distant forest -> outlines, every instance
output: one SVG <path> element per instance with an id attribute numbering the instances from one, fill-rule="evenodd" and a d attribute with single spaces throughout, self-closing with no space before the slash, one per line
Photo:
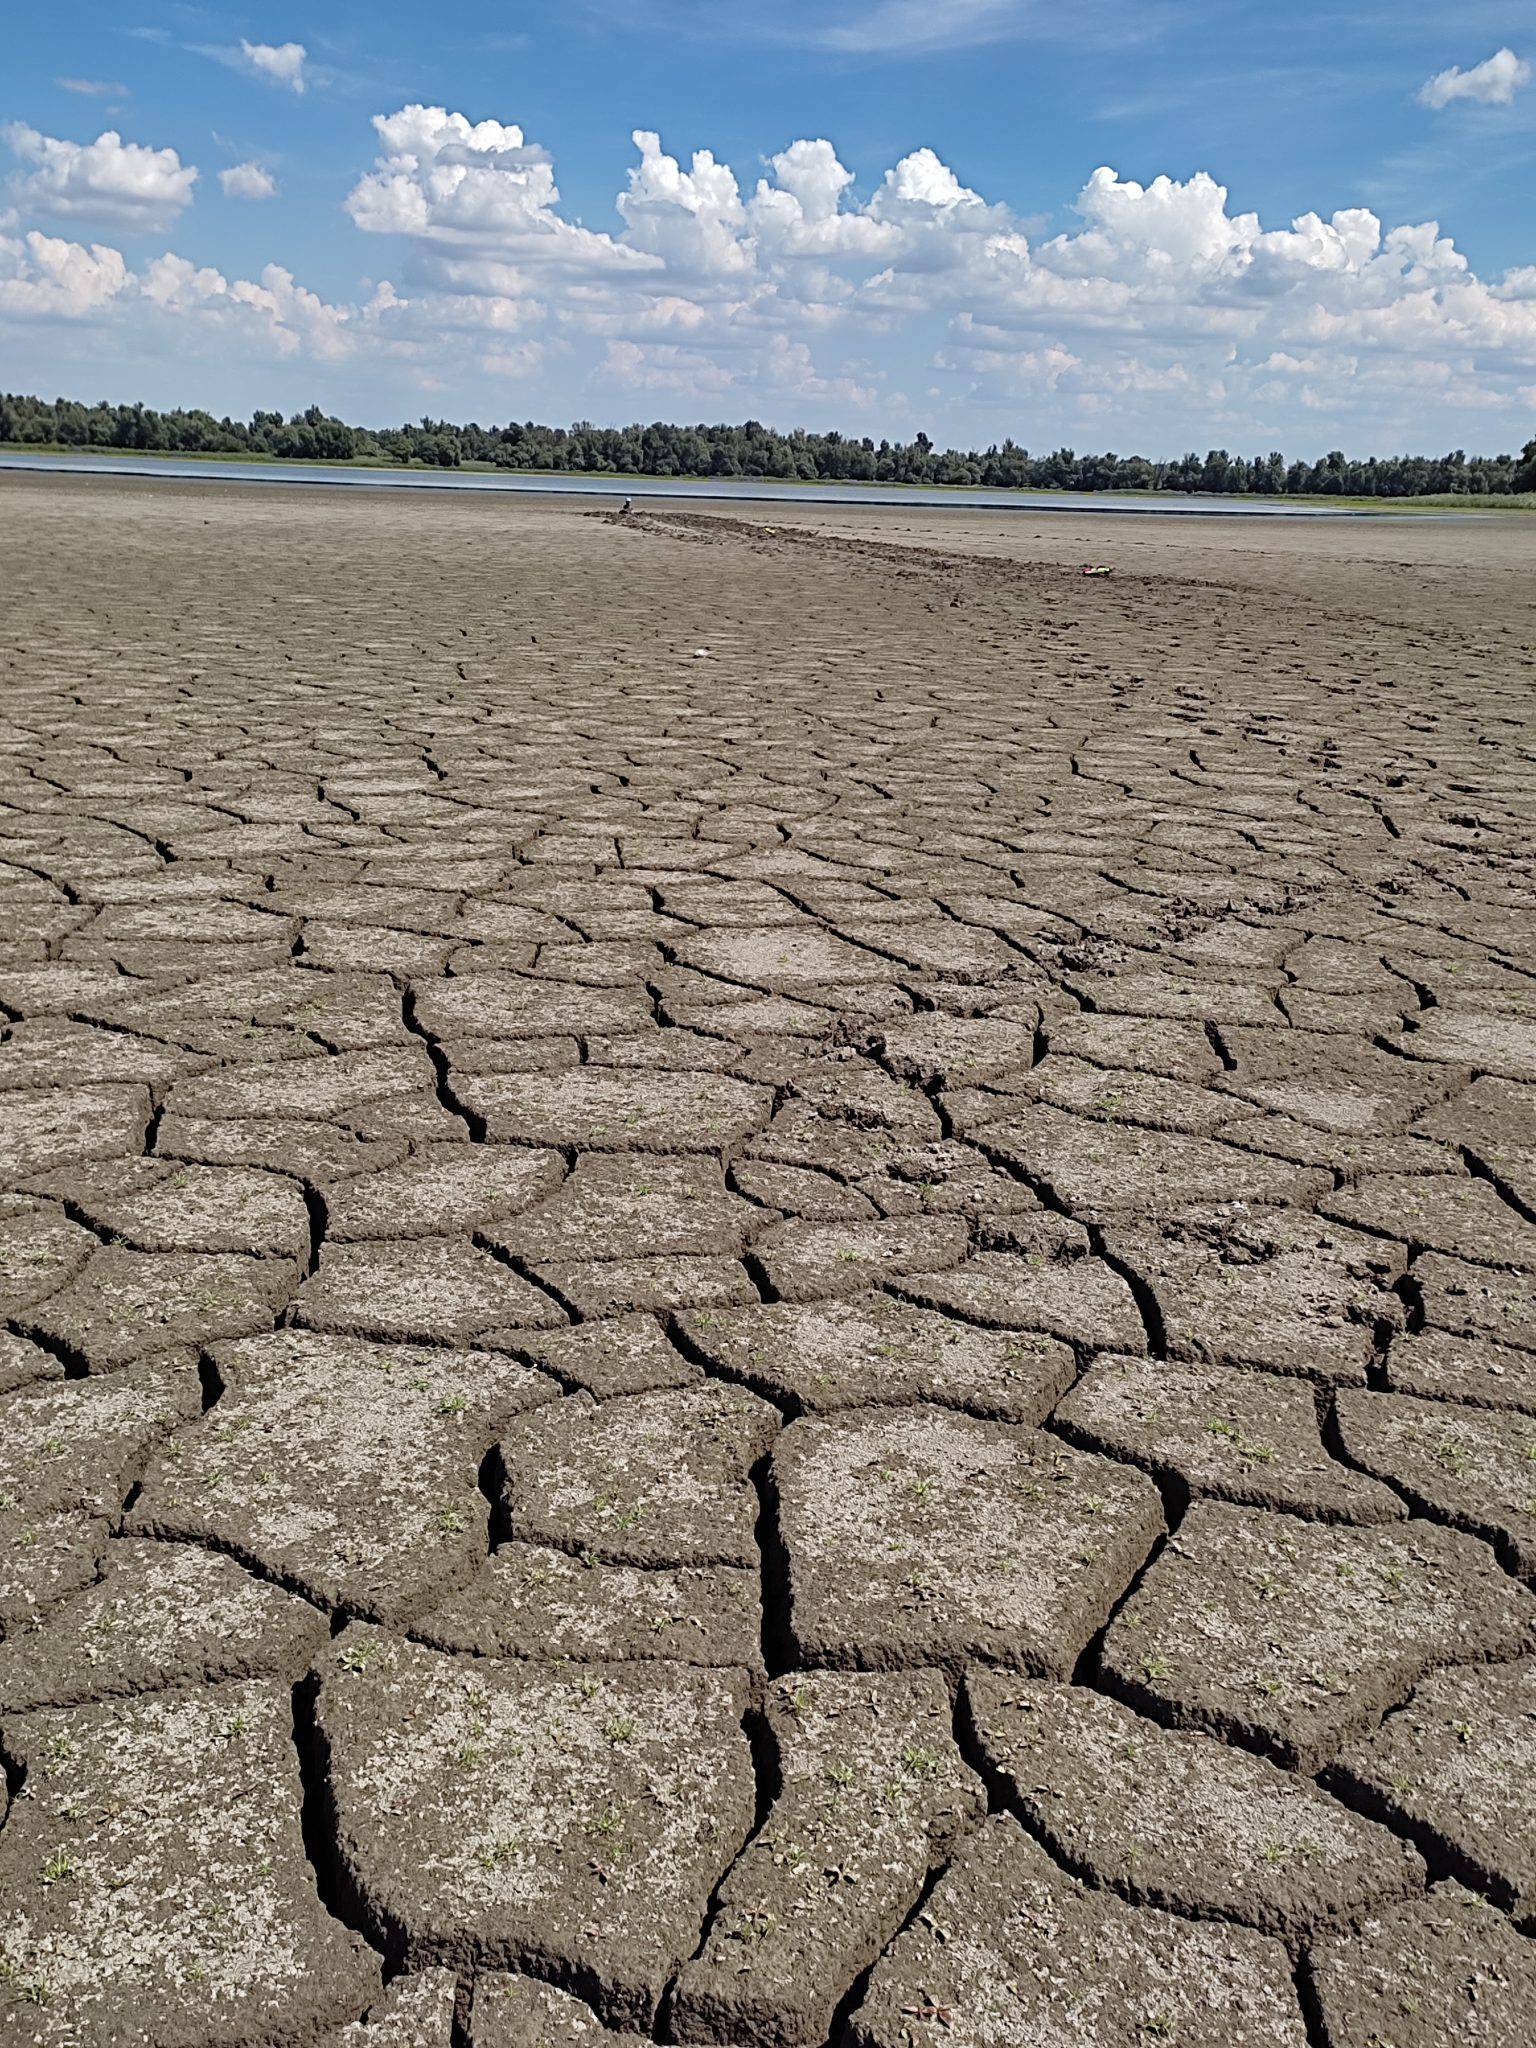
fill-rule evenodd
<path id="1" fill-rule="evenodd" d="M 758 423 L 602 427 L 581 421 L 567 429 L 514 420 L 500 427 L 426 419 L 396 428 L 356 428 L 312 406 L 300 415 L 258 410 L 247 423 L 197 409 L 160 412 L 139 404 L 115 405 L 0 393 L 0 443 L 336 461 L 358 459 L 456 468 L 471 462 L 505 469 L 694 478 L 764 478 L 1097 491 L 1122 490 L 1284 496 L 1319 495 L 1391 498 L 1536 492 L 1536 438 L 1516 454 L 1348 458 L 1336 450 L 1311 463 L 1288 460 L 1279 452 L 1249 457 L 1217 449 L 1164 462 L 1136 455 L 1080 454 L 1068 447 L 1035 454 L 1008 438 L 983 450 L 940 449 L 922 432 L 908 443 L 798 430 L 783 434 Z"/>

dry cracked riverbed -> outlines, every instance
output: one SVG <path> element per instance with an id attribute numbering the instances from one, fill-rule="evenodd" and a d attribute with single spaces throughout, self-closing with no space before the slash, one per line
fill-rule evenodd
<path id="1" fill-rule="evenodd" d="M 1095 531 L 1117 575 L 1087 582 L 1006 520 L 902 537 L 893 520 L 785 523 L 202 486 L 6 479 L 0 648 L 0 1181 L 5 1333 L 0 1338 L 0 2042 L 60 2048 L 570 2048 L 651 2041 L 759 2048 L 1514 2048 L 1536 2034 L 1536 819 L 1530 559 L 1479 563 L 1477 529 L 1315 537 L 1311 569 L 1208 526 L 1198 565 Z"/>

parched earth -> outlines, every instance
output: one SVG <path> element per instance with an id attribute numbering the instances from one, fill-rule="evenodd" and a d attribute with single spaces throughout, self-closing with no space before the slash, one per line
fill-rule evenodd
<path id="1" fill-rule="evenodd" d="M 0 488 L 0 891 L 0 1745 L 0 2044 L 42 2048 L 566 2048 L 665 2041 L 759 2048 L 1513 2048 L 1536 2037 L 1536 906 L 1532 548 L 1481 561 L 1477 528 L 1314 538 L 1315 579 L 1209 524 L 1199 573 L 1101 527 L 1081 546 L 1116 573 L 1092 580 L 1004 519 L 913 537 L 888 519 L 747 518 L 343 492 L 10 478 Z"/>

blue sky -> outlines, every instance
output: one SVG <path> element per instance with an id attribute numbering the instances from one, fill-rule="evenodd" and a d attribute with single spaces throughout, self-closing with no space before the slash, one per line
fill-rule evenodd
<path id="1" fill-rule="evenodd" d="M 294 1 L 253 9 L 64 1 L 11 23 L 0 95 L 0 384 L 235 411 L 318 402 L 352 417 L 741 418 L 983 443 L 1010 434 L 1032 447 L 1369 449 L 1519 446 L 1536 427 L 1536 2 L 1275 7 L 1231 0 L 790 0 L 755 9 L 721 0 L 455 0 L 436 8 Z"/>

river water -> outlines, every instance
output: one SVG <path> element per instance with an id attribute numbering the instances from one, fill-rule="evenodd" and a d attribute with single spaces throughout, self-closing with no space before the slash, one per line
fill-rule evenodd
<path id="1" fill-rule="evenodd" d="M 714 501 L 735 500 L 760 504 L 868 505 L 1189 517 L 1237 515 L 1270 518 L 1376 517 L 1380 514 L 1313 499 L 1016 491 L 981 488 L 949 489 L 924 486 L 786 482 L 769 479 L 679 479 L 550 473 L 355 468 L 321 463 L 262 463 L 82 452 L 65 455 L 0 451 L 0 468 L 250 484 L 290 484 L 429 491 L 456 490 Z"/>

